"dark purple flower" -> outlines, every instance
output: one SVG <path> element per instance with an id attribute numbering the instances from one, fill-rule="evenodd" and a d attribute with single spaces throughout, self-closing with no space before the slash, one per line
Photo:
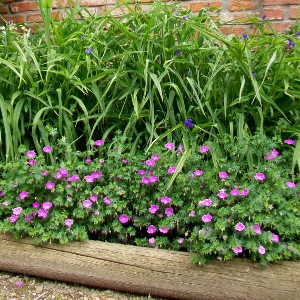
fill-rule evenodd
<path id="1" fill-rule="evenodd" d="M 266 19 L 267 15 L 266 17 L 266 13 L 265 15 L 264 13 L 262 18 L 263 20 Z"/>
<path id="2" fill-rule="evenodd" d="M 186 120 L 184 121 L 184 125 L 188 127 L 188 128 L 192 128 L 193 126 L 192 122 L 194 121 L 191 119 Z"/>
<path id="3" fill-rule="evenodd" d="M 254 78 L 255 80 L 257 78 L 254 70 L 251 71 Z"/>
<path id="4" fill-rule="evenodd" d="M 248 37 L 247 33 L 244 33 L 243 36 L 244 40 L 245 39 Z"/>
<path id="5" fill-rule="evenodd" d="M 181 50 L 179 49 L 177 49 L 176 52 L 177 55 L 180 55 L 181 54 Z"/>

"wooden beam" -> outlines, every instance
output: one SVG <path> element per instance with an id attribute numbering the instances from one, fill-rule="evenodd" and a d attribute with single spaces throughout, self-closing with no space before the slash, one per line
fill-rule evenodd
<path id="1" fill-rule="evenodd" d="M 55 244 L 44 244 L 40 246 L 34 246 L 30 237 L 17 240 L 8 234 L 0 234 L 0 270 L 78 284 L 104 289 L 108 289 L 136 294 L 150 295 L 162 298 L 195 300 L 206 299 L 212 300 L 239 299 L 268 299 L 285 300 L 300 299 L 300 261 L 288 261 L 281 264 L 273 264 L 267 267 L 241 259 L 225 262 L 215 262 L 204 266 L 192 265 L 190 261 L 192 254 L 188 253 L 107 243 L 97 241 L 73 242 L 65 245 Z"/>

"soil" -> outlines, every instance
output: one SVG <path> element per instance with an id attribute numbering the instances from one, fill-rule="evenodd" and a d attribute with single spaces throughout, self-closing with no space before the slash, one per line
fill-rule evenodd
<path id="1" fill-rule="evenodd" d="M 39 299 L 47 300 L 74 300 L 72 299 L 81 300 L 148 300 L 152 299 L 160 300 L 157 298 L 153 298 L 149 295 L 148 297 L 115 292 L 110 290 L 102 290 L 90 288 L 73 284 L 69 284 L 32 277 L 4 272 L 0 272 L 0 300 L 41 300 Z"/>

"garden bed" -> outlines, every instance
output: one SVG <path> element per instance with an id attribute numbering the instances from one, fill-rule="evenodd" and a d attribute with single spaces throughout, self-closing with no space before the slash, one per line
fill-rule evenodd
<path id="1" fill-rule="evenodd" d="M 98 241 L 74 242 L 64 245 L 47 243 L 40 246 L 33 245 L 32 240 L 28 238 L 16 240 L 9 234 L 0 234 L 0 270 L 29 275 L 61 281 L 75 283 L 98 288 L 102 288 L 145 295 L 174 299 L 297 299 L 299 295 L 300 273 L 300 261 L 287 261 L 281 264 L 273 264 L 267 267 L 238 258 L 227 262 L 214 261 L 213 263 L 203 266 L 190 264 L 192 254 L 180 252 L 107 243 Z"/>

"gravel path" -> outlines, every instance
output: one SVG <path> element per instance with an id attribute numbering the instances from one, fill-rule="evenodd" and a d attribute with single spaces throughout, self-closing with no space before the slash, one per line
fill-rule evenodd
<path id="1" fill-rule="evenodd" d="M 37 300 L 41 299 L 48 300 L 67 300 L 71 299 L 82 300 L 148 300 L 153 299 L 160 300 L 156 298 L 153 298 L 149 295 L 148 297 L 142 296 L 138 296 L 106 290 L 93 289 L 73 284 L 68 284 L 32 277 L 4 272 L 0 272 L 0 300 Z"/>

